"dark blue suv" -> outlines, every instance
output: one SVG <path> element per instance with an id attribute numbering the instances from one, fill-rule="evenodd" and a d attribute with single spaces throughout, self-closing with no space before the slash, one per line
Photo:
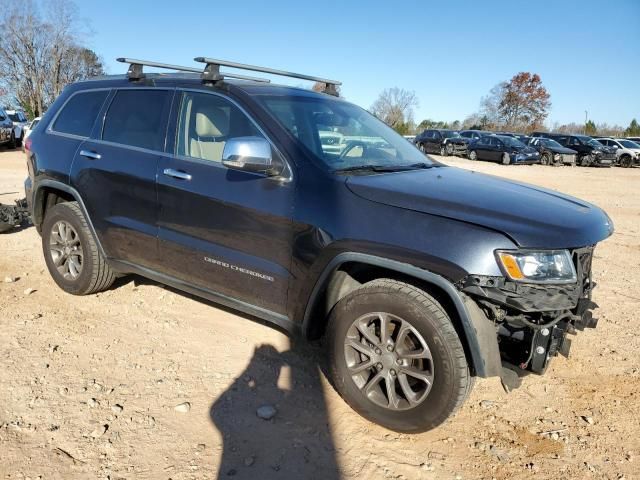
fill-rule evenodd
<path id="1" fill-rule="evenodd" d="M 135 273 L 250 314 L 312 339 L 325 337 L 331 381 L 343 398 L 364 417 L 397 431 L 418 432 L 435 427 L 451 415 L 470 393 L 474 377 L 500 376 L 509 385 L 519 383 L 515 373 L 544 372 L 551 356 L 569 352 L 567 334 L 596 323 L 593 317 L 591 262 L 595 245 L 613 233 L 609 216 L 594 205 L 556 192 L 442 165 L 424 154 L 368 112 L 337 97 L 335 81 L 208 59 L 197 59 L 207 64 L 201 75 L 188 73 L 144 74 L 143 65 L 196 70 L 132 60 L 128 75 L 81 82 L 67 87 L 30 136 L 27 146 L 29 176 L 25 186 L 32 219 L 41 235 L 45 262 L 55 282 L 69 294 L 87 295 L 109 288 L 117 276 Z M 324 82 L 324 93 L 273 85 L 257 79 L 233 80 L 219 69 L 223 65 Z"/>

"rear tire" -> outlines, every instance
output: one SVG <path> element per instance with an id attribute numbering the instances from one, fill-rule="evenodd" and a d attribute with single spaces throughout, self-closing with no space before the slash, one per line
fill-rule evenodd
<path id="1" fill-rule="evenodd" d="M 443 156 L 447 156 L 447 154 L 446 147 L 443 145 L 441 145 L 440 150 L 440 155 Z"/>
<path id="2" fill-rule="evenodd" d="M 327 344 L 330 377 L 336 390 L 353 409 L 368 420 L 395 431 L 415 433 L 430 430 L 441 424 L 457 410 L 468 396 L 473 385 L 462 344 L 446 312 L 434 298 L 412 285 L 388 279 L 378 279 L 365 284 L 342 298 L 332 310 L 327 330 Z"/>
<path id="3" fill-rule="evenodd" d="M 23 138 L 24 134 L 22 134 L 20 138 L 16 140 L 16 148 L 18 148 L 22 147 L 23 142 Z"/>
<path id="4" fill-rule="evenodd" d="M 502 156 L 502 164 L 504 165 L 508 165 L 511 163 L 511 159 L 510 155 L 506 152 L 504 152 Z"/>
<path id="5" fill-rule="evenodd" d="M 42 246 L 46 264 L 51 275 L 58 286 L 66 292 L 75 295 L 87 295 L 108 289 L 117 277 L 101 253 L 86 220 L 77 202 L 66 202 L 55 205 L 47 210 L 42 229 Z"/>

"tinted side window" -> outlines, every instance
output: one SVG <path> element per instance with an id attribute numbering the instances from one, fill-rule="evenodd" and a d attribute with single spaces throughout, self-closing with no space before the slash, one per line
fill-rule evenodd
<path id="1" fill-rule="evenodd" d="M 105 121 L 102 140 L 153 150 L 162 151 L 164 144 L 166 119 L 169 105 L 169 92 L 165 90 L 123 90 L 118 91 L 109 108 Z"/>
<path id="2" fill-rule="evenodd" d="M 202 93 L 184 92 L 182 100 L 182 104 L 180 109 L 179 124 L 177 135 L 176 150 L 177 155 L 201 159 L 216 162 L 221 162 L 223 152 L 227 139 L 236 137 L 255 136 L 263 137 L 256 127 L 240 109 L 227 100 L 219 96 Z"/>
<path id="3" fill-rule="evenodd" d="M 71 134 L 83 137 L 89 136 L 97 116 L 109 92 L 108 90 L 101 90 L 99 91 L 90 91 L 78 93 L 72 96 L 66 103 L 57 117 L 51 129 L 57 132 Z"/>

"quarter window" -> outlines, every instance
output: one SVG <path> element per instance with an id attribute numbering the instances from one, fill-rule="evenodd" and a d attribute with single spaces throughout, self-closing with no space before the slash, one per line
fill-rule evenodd
<path id="1" fill-rule="evenodd" d="M 84 137 L 89 137 L 97 116 L 108 94 L 108 90 L 102 90 L 98 91 L 90 91 L 78 93 L 74 95 L 67 101 L 51 127 L 53 131 Z"/>
<path id="2" fill-rule="evenodd" d="M 110 106 L 106 116 L 102 138 L 103 140 L 136 147 L 159 151 L 163 150 L 165 134 L 165 128 L 169 105 L 169 92 L 165 90 L 119 90 Z"/>
<path id="3" fill-rule="evenodd" d="M 228 139 L 236 137 L 254 136 L 263 137 L 255 126 L 240 109 L 226 99 L 215 95 L 193 92 L 184 92 L 181 104 L 176 146 L 176 154 L 178 155 L 216 162 L 221 162 L 225 144 Z"/>

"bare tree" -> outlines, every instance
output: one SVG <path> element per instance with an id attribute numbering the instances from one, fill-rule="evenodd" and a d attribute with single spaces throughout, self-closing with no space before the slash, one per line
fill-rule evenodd
<path id="1" fill-rule="evenodd" d="M 31 0 L 23 0 L 3 7 L 0 19 L 0 88 L 4 89 L 13 100 L 34 116 L 41 115 L 67 84 L 104 72 L 102 65 L 96 54 L 80 45 L 82 35 L 74 3 L 69 0 L 51 0 L 46 3 L 48 9 L 41 8 L 44 3 Z"/>
<path id="2" fill-rule="evenodd" d="M 414 108 L 419 107 L 419 102 L 415 92 L 402 89 L 397 87 L 384 90 L 373 104 L 370 109 L 372 113 L 387 124 L 401 133 L 405 133 L 404 131 L 409 129 L 409 125 L 413 124 L 414 112 Z"/>

